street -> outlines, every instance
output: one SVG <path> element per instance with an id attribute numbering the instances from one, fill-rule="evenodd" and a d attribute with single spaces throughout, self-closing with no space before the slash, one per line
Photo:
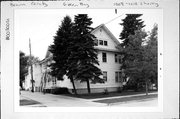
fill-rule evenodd
<path id="1" fill-rule="evenodd" d="M 142 94 L 137 95 L 133 95 L 117 97 L 110 97 L 107 99 L 108 101 L 124 99 L 122 100 L 129 100 L 129 98 L 134 99 L 134 100 L 120 102 L 106 103 L 101 102 L 102 98 L 100 99 L 85 99 L 73 97 L 61 95 L 57 95 L 49 94 L 50 93 L 45 94 L 38 92 L 34 92 L 34 93 L 27 91 L 22 91 L 20 97 L 20 106 L 24 106 L 39 107 L 93 107 L 112 106 L 125 106 L 129 107 L 138 106 L 148 107 L 157 106 L 158 103 L 157 96 L 153 96 L 156 94 L 150 94 L 148 95 L 152 97 L 151 98 L 141 98 L 142 97 Z M 135 99 L 135 97 L 137 97 L 142 99 Z"/>

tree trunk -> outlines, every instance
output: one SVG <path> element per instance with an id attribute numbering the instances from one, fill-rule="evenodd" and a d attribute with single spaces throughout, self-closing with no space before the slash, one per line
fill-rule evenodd
<path id="1" fill-rule="evenodd" d="M 75 95 L 77 95 L 77 90 L 76 92 L 75 84 L 73 78 L 70 78 L 71 82 L 72 82 Z"/>
<path id="2" fill-rule="evenodd" d="M 146 95 L 148 95 L 148 81 L 146 79 Z"/>
<path id="3" fill-rule="evenodd" d="M 90 94 L 91 93 L 89 80 L 87 78 L 87 84 L 88 94 Z"/>

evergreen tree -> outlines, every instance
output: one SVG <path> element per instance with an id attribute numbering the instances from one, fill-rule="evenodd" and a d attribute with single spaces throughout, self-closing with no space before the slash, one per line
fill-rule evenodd
<path id="1" fill-rule="evenodd" d="M 126 16 L 122 21 L 124 22 L 119 24 L 123 26 L 123 29 L 121 33 L 120 34 L 120 38 L 122 42 L 120 46 L 119 47 L 121 51 L 123 50 L 121 49 L 125 49 L 129 44 L 130 46 L 131 41 L 129 41 L 129 36 L 131 35 L 135 35 L 135 31 L 137 30 L 141 30 L 145 25 L 142 24 L 145 22 L 138 18 L 142 16 L 142 14 L 126 14 Z M 126 58 L 127 56 L 125 52 L 122 52 L 122 60 L 121 60 L 122 62 L 122 66 L 120 68 L 123 72 L 126 68 L 126 65 L 125 64 Z M 123 73 L 125 75 L 122 77 L 126 79 L 127 78 L 127 74 Z M 131 40 L 133 40 L 132 38 Z"/>
<path id="2" fill-rule="evenodd" d="M 67 72 L 67 71 L 68 62 L 67 62 L 69 55 L 70 57 L 71 51 L 69 49 L 72 38 L 73 30 L 73 24 L 70 17 L 68 16 L 66 16 L 61 23 L 55 37 L 54 38 L 54 42 L 52 46 L 51 44 L 50 51 L 53 55 L 53 61 L 55 61 L 51 64 L 51 68 L 52 70 L 51 75 L 57 77 L 58 80 L 64 80 L 63 77 Z M 74 80 L 71 79 L 73 78 L 70 78 L 72 83 L 73 83 L 73 87 L 75 91 L 75 95 L 76 93 L 76 88 L 75 90 Z"/>
<path id="3" fill-rule="evenodd" d="M 157 26 L 155 26 L 152 30 L 152 31 L 149 38 L 147 39 L 145 39 L 147 35 L 148 34 L 144 31 L 140 31 L 142 30 L 135 31 L 135 35 L 131 35 L 127 38 L 129 38 L 129 45 L 124 48 L 123 51 L 126 55 L 126 59 L 124 63 L 126 66 L 125 73 L 129 78 L 127 85 L 133 87 L 136 91 L 142 88 L 145 88 L 146 90 L 146 95 L 148 95 L 148 92 L 149 84 L 156 83 L 157 85 Z"/>
<path id="4" fill-rule="evenodd" d="M 129 43 L 129 39 L 127 38 L 131 35 L 135 35 L 135 31 L 137 30 L 141 30 L 145 25 L 142 24 L 145 22 L 140 19 L 137 19 L 143 15 L 141 14 L 125 14 L 127 15 L 126 18 L 122 20 L 124 22 L 119 24 L 123 26 L 123 29 L 121 33 L 120 34 L 120 39 L 121 39 L 123 43 L 121 44 L 123 47 L 128 45 Z"/>
<path id="5" fill-rule="evenodd" d="M 104 82 L 102 78 L 98 77 L 103 74 L 102 73 L 100 69 L 96 66 L 99 65 L 97 57 L 97 50 L 93 48 L 95 44 L 93 38 L 94 40 L 95 36 L 91 34 L 92 28 L 89 26 L 94 22 L 92 22 L 90 17 L 89 19 L 87 14 L 79 14 L 75 16 L 73 31 L 74 29 L 74 35 L 73 39 L 71 43 L 72 44 L 70 49 L 72 50 L 71 54 L 68 60 L 69 67 L 68 70 L 69 71 L 67 75 L 71 78 L 73 78 L 79 80 L 81 81 L 79 82 L 87 82 L 87 85 L 88 93 L 90 93 L 90 81 L 93 83 L 102 83 Z"/>

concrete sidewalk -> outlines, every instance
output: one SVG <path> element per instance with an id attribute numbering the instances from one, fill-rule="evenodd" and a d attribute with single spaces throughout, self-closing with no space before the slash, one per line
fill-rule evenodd
<path id="1" fill-rule="evenodd" d="M 122 102 L 112 103 L 108 105 L 110 106 L 112 106 L 115 107 L 113 106 L 118 107 L 116 106 L 120 107 L 118 106 L 125 107 L 153 107 L 158 106 L 158 99 L 156 98 L 153 98 L 144 100 L 140 100 L 136 101 L 138 100 L 134 101 Z"/>
<path id="2" fill-rule="evenodd" d="M 39 104 L 31 105 L 25 105 L 23 106 L 44 107 L 94 107 L 111 106 L 128 106 L 126 107 L 133 106 L 152 106 L 156 106 L 158 102 L 157 99 L 157 98 L 133 100 L 131 101 L 116 102 L 116 101 L 112 103 L 101 103 L 97 101 L 100 100 L 107 100 L 105 99 L 111 100 L 123 98 L 131 98 L 138 96 L 142 96 L 146 94 L 143 94 L 129 95 L 123 96 L 109 97 L 103 98 L 89 99 L 85 99 L 73 97 L 61 95 L 56 95 L 47 93 L 45 94 L 39 92 L 35 92 L 33 93 L 29 91 L 22 91 L 20 97 L 21 100 L 26 99 L 24 100 L 35 101 L 39 102 Z M 149 93 L 149 95 L 153 95 L 158 93 Z M 96 101 L 98 102 L 93 102 Z"/>
<path id="3" fill-rule="evenodd" d="M 113 99 L 124 98 L 136 96 L 145 96 L 147 94 L 143 93 L 145 94 L 137 94 L 131 95 L 119 96 L 109 97 L 103 98 L 89 99 L 87 100 L 92 101 L 102 100 L 109 99 Z M 156 92 L 152 93 L 148 93 L 148 95 L 159 94 Z"/>
<path id="4" fill-rule="evenodd" d="M 34 93 L 27 91 L 22 91 L 21 94 L 20 99 L 28 99 L 33 100 L 39 102 L 44 106 L 53 107 L 89 107 L 91 106 L 96 107 L 107 106 L 107 104 L 105 104 L 89 101 L 87 99 L 83 99 L 72 97 L 60 95 L 46 94 L 45 94 L 38 92 L 34 92 Z"/>

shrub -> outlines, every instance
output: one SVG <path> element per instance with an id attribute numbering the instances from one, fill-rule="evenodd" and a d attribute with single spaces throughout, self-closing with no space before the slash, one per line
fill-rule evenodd
<path id="1" fill-rule="evenodd" d="M 108 90 L 109 89 L 105 88 L 103 94 L 107 95 L 108 94 L 109 94 Z"/>
<path id="2" fill-rule="evenodd" d="M 68 88 L 64 87 L 62 87 L 58 88 L 50 89 L 52 90 L 51 93 L 54 94 L 69 94 Z"/>

